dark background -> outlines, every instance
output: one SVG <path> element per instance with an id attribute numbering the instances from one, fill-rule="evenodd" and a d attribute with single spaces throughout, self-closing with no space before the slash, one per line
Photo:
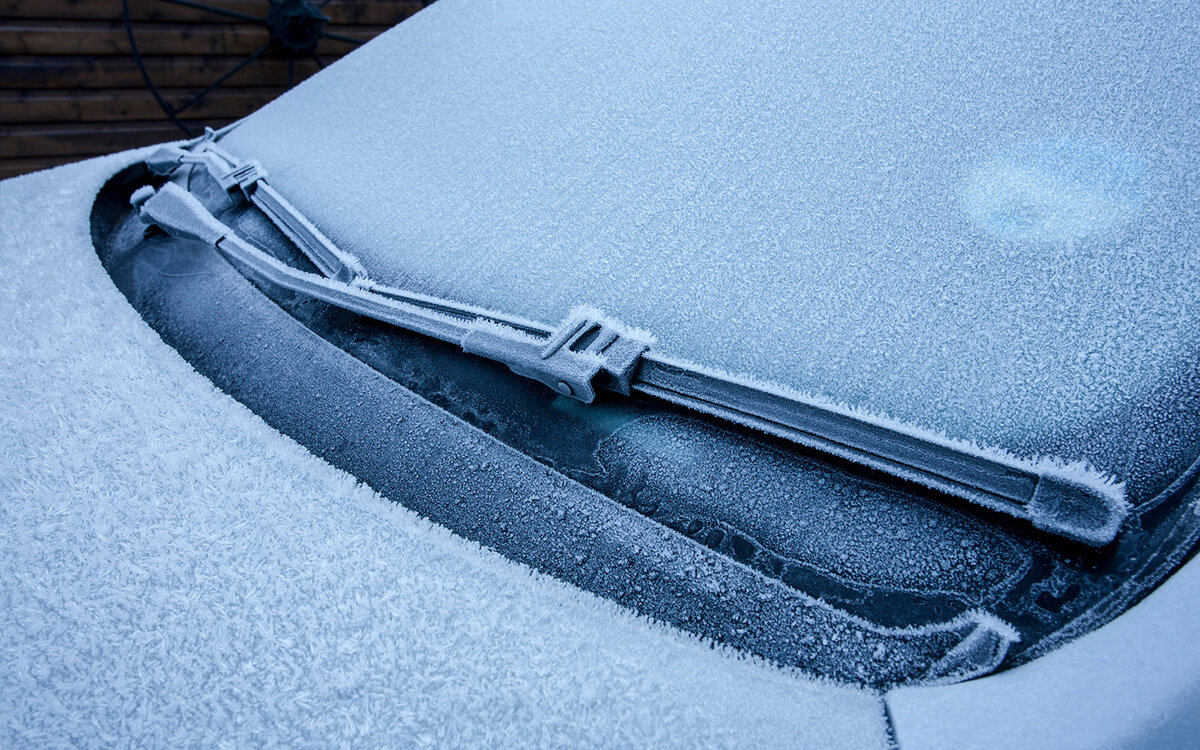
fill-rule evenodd
<path id="1" fill-rule="evenodd" d="M 153 96 L 132 53 L 119 0 L 0 0 L 0 179 L 92 156 L 184 137 Z M 128 0 L 134 37 L 149 75 L 165 100 L 178 108 L 270 42 L 267 26 L 161 0 Z M 294 84 L 320 69 L 311 53 L 289 53 L 276 45 L 178 115 L 198 133 L 206 125 L 217 127 L 249 113 L 287 89 L 290 57 Z M 426 5 L 421 0 L 331 0 L 319 11 L 330 18 L 326 31 L 368 41 Z M 209 7 L 257 17 L 267 16 L 270 0 L 193 0 Z M 329 64 L 356 47 L 352 44 L 324 37 L 315 50 L 322 63 Z"/>

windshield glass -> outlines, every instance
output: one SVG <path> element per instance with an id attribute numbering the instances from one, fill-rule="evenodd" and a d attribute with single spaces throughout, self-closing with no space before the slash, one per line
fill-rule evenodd
<path id="1" fill-rule="evenodd" d="M 951 8 L 929 5 L 849 9 L 792 3 L 647 2 L 624 8 L 540 0 L 535 2 L 439 3 L 252 116 L 222 141 L 233 153 L 262 161 L 276 187 L 382 281 L 547 322 L 559 321 L 577 304 L 590 304 L 658 336 L 657 351 L 758 378 L 1014 453 L 1084 460 L 1126 482 L 1135 503 L 1156 494 L 1191 463 L 1200 448 L 1200 131 L 1200 31 L 1142 6 Z"/>

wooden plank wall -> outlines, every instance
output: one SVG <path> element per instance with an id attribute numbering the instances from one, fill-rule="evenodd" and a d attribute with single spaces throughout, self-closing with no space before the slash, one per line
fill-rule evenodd
<path id="1" fill-rule="evenodd" d="M 183 137 L 154 99 L 133 59 L 123 20 L 121 0 L 0 0 L 0 179 L 92 156 Z M 129 0 L 137 43 L 153 80 L 167 100 L 176 107 L 238 64 L 268 41 L 265 27 L 160 0 Z M 187 122 L 199 131 L 205 125 L 218 127 L 247 114 L 287 90 L 288 62 L 281 53 L 272 53 L 249 65 L 185 112 Z M 331 0 L 321 11 L 332 19 L 326 30 L 361 39 L 373 38 L 426 5 L 420 0 Z M 259 17 L 266 16 L 269 0 L 195 0 L 204 4 Z M 324 38 L 317 50 L 325 65 L 354 49 L 353 45 Z M 298 59 L 293 78 L 297 82 L 319 70 L 315 59 Z"/>

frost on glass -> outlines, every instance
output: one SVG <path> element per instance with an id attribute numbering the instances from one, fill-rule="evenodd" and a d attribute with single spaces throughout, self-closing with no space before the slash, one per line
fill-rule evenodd
<path id="1" fill-rule="evenodd" d="M 660 353 L 768 382 L 920 430 L 1030 459 L 1043 456 L 1123 482 L 1134 503 L 1157 494 L 1194 459 L 1200 446 L 1199 194 L 1200 44 L 1196 27 L 1132 3 L 1057 6 L 850 8 L 773 1 L 735 9 L 718 2 L 645 2 L 622 8 L 545 1 L 437 5 L 252 116 L 224 141 L 233 153 L 265 163 L 275 186 L 382 281 L 549 323 L 585 303 L 656 334 Z"/>

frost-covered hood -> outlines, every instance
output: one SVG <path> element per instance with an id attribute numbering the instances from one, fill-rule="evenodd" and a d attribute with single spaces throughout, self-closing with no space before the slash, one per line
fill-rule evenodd
<path id="1" fill-rule="evenodd" d="M 1083 461 L 1123 482 L 1134 502 L 1155 496 L 1200 453 L 1200 201 L 1193 177 L 1200 172 L 1200 42 L 1195 28 L 1141 6 L 953 8 L 903 5 L 855 10 L 772 1 L 734 10 L 717 2 L 643 2 L 619 8 L 572 2 L 475 3 L 446 0 L 253 115 L 223 140 L 229 151 L 263 162 L 274 185 L 381 280 L 542 321 L 557 321 L 578 304 L 591 304 L 656 334 L 660 351 L 1013 453 Z"/>

